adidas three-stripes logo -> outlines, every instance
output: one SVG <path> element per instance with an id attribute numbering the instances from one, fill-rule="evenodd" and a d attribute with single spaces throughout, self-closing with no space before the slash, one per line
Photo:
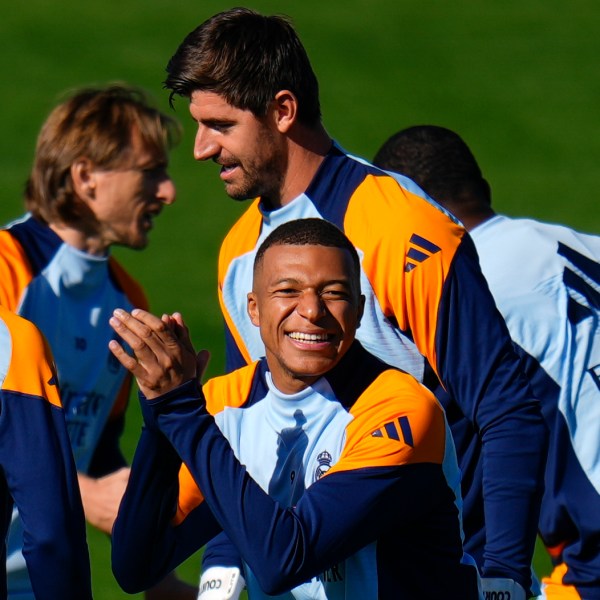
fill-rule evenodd
<path id="1" fill-rule="evenodd" d="M 410 247 L 407 256 L 405 267 L 405 272 L 410 272 L 420 263 L 441 250 L 438 246 L 424 238 L 416 234 L 413 233 L 409 241 Z"/>
<path id="2" fill-rule="evenodd" d="M 409 446 L 414 447 L 414 443 L 411 429 L 408 417 L 402 416 L 391 422 L 386 423 L 384 426 L 372 432 L 372 437 L 386 437 L 398 441 L 402 441 Z"/>

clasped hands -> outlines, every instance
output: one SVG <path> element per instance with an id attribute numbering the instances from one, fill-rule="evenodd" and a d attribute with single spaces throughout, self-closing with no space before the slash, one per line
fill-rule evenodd
<path id="1" fill-rule="evenodd" d="M 192 379 L 200 380 L 206 368 L 210 355 L 206 349 L 196 353 L 190 339 L 189 331 L 180 313 L 166 314 L 160 318 L 142 309 L 133 309 L 130 313 L 120 308 L 115 310 L 109 322 L 113 329 L 132 350 L 133 356 L 128 353 L 118 341 L 111 340 L 108 347 L 117 359 L 136 379 L 140 390 L 147 399 L 153 399 L 166 393 Z"/>

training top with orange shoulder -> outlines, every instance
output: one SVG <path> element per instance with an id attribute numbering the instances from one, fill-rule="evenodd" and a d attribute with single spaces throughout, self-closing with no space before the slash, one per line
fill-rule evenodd
<path id="1" fill-rule="evenodd" d="M 146 425 L 133 461 L 130 480 L 113 533 L 113 570 L 126 592 L 140 591 L 188 556 L 222 528 L 240 551 L 250 598 L 380 600 L 401 598 L 416 600 L 478 600 L 478 572 L 473 560 L 462 552 L 460 521 L 460 479 L 452 439 L 441 406 L 430 392 L 409 375 L 380 362 L 355 342 L 337 366 L 306 389 L 294 394 L 283 394 L 275 387 L 265 359 L 207 382 L 201 391 L 194 381 L 151 401 L 141 398 Z"/>
<path id="2" fill-rule="evenodd" d="M 48 340 L 56 361 L 63 404 L 77 468 L 82 473 L 100 466 L 91 464 L 101 458 L 93 455 L 100 444 L 105 452 L 111 447 L 111 460 L 115 462 L 116 443 L 130 391 L 130 379 L 108 348 L 108 342 L 116 336 L 107 321 L 116 307 L 123 307 L 127 310 L 137 307 L 146 308 L 147 304 L 141 288 L 111 256 L 93 256 L 64 243 L 50 227 L 31 216 L 27 216 L 0 231 L 0 304 L 35 323 Z M 111 430 L 113 439 L 109 442 L 107 427 Z M 106 455 L 100 462 L 107 463 Z"/>
<path id="3" fill-rule="evenodd" d="M 116 336 L 108 321 L 114 309 L 120 307 L 130 310 L 136 306 L 146 309 L 147 303 L 140 287 L 113 258 L 92 256 L 67 244 L 48 226 L 29 214 L 0 231 L 0 304 L 31 321 L 42 331 L 52 350 L 56 364 L 64 412 L 77 471 L 97 477 L 112 472 L 126 464 L 118 443 L 123 430 L 125 412 L 131 388 L 131 377 L 109 351 L 108 342 Z M 15 510 L 8 545 L 9 592 L 30 593 L 19 597 L 31 598 L 30 583 L 21 551 L 22 541 L 22 524 Z"/>
<path id="4" fill-rule="evenodd" d="M 43 337 L 33 324 L 0 306 L 0 494 L 1 512 L 0 535 L 6 540 L 12 507 L 16 505 L 23 517 L 25 534 L 24 552 L 35 597 L 40 600 L 80 600 L 91 599 L 90 572 L 84 517 L 76 473 L 56 382 L 51 353 Z M 0 561 L 0 598 L 7 598 L 5 564 Z"/>
<path id="5" fill-rule="evenodd" d="M 226 326 L 227 368 L 231 370 L 265 355 L 258 328 L 251 324 L 246 308 L 246 293 L 251 290 L 253 262 L 258 246 L 275 227 L 293 219 L 314 217 L 326 219 L 342 229 L 358 250 L 362 267 L 361 283 L 367 306 L 356 336 L 366 349 L 389 364 L 404 369 L 423 382 L 430 366 L 453 399 L 445 406 L 456 443 L 463 484 L 466 550 L 477 559 L 484 576 L 513 578 L 528 590 L 530 585 L 530 566 L 535 543 L 548 434 L 537 402 L 524 376 L 505 324 L 496 307 L 480 269 L 474 245 L 464 228 L 408 178 L 387 173 L 363 160 L 350 156 L 334 143 L 306 191 L 280 209 L 268 211 L 257 198 L 227 234 L 220 251 L 218 273 L 218 294 Z"/>

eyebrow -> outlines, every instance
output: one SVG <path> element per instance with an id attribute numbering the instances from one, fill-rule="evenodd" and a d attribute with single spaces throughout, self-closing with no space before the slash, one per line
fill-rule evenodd
<path id="1" fill-rule="evenodd" d="M 345 279 L 333 279 L 320 282 L 318 287 L 325 287 L 331 285 L 341 285 L 349 288 L 353 287 L 350 278 Z M 301 284 L 303 282 L 297 278 L 291 277 L 283 277 L 271 283 L 270 285 L 277 285 L 289 283 L 297 284 Z"/>

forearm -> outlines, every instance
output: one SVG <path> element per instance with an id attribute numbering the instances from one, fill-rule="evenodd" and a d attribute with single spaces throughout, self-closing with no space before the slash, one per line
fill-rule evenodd
<path id="1" fill-rule="evenodd" d="M 528 589 L 543 486 L 548 434 L 542 415 L 540 402 L 534 397 L 510 338 L 507 328 L 484 281 L 475 258 L 468 253 L 473 251 L 470 240 L 465 240 L 466 246 L 456 258 L 445 286 L 436 339 L 438 351 L 438 371 L 447 391 L 481 438 L 482 484 L 486 539 L 482 570 L 484 574 L 514 579 Z"/>
<path id="2" fill-rule="evenodd" d="M 527 590 L 530 585 L 530 571 L 538 525 L 544 477 L 545 457 L 539 450 L 547 447 L 547 429 L 539 420 L 537 405 L 532 405 L 529 412 L 524 408 L 517 414 L 509 414 L 489 427 L 483 434 L 483 487 L 486 541 L 481 575 L 488 577 L 507 577 L 516 581 Z"/>
<path id="3" fill-rule="evenodd" d="M 218 526 L 209 524 L 214 521 L 205 507 L 193 512 L 179 526 L 172 523 L 176 511 L 179 486 L 178 477 L 181 461 L 172 447 L 161 434 L 144 428 L 134 456 L 129 482 L 112 532 L 112 566 L 116 579 L 124 590 L 130 593 L 139 592 L 157 583 L 200 547 L 218 531 Z M 204 538 L 201 531 L 209 529 Z"/>
<path id="4" fill-rule="evenodd" d="M 23 551 L 35 596 L 41 600 L 60 598 L 67 600 L 80 600 L 91 598 L 89 558 L 85 535 L 85 523 L 70 444 L 62 410 L 51 406 L 43 399 L 23 402 L 23 398 L 17 396 L 14 402 L 2 404 L 2 428 L 0 432 L 4 447 L 11 454 L 0 458 L 6 479 L 23 525 Z M 23 433 L 27 431 L 36 433 L 23 440 Z M 14 448 L 22 449 L 15 456 Z"/>

